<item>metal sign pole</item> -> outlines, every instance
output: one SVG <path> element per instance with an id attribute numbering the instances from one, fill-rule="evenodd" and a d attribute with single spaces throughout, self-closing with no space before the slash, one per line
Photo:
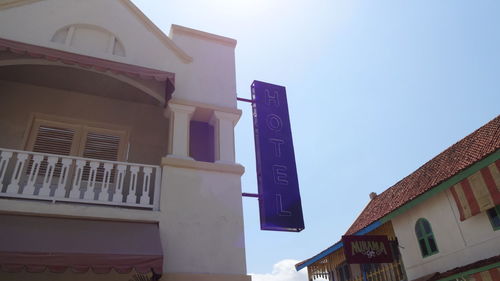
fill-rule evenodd
<path id="1" fill-rule="evenodd" d="M 243 197 L 260 198 L 260 195 L 257 193 L 247 193 L 243 192 L 242 195 Z M 255 102 L 251 99 L 249 99 L 237 97 L 237 100 L 240 101 L 251 103 Z"/>

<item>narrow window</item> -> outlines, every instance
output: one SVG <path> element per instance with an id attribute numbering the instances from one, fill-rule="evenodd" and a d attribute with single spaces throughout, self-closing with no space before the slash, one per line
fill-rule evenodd
<path id="1" fill-rule="evenodd" d="M 494 230 L 500 230 L 500 205 L 496 205 L 495 207 L 487 210 L 487 213 L 490 221 Z"/>
<path id="2" fill-rule="evenodd" d="M 419 246 L 421 250 L 422 256 L 425 257 L 435 254 L 439 252 L 438 250 L 436 241 L 434 236 L 432 230 L 430 223 L 425 219 L 421 218 L 416 222 L 415 229 L 416 234 Z"/>
<path id="3" fill-rule="evenodd" d="M 191 157 L 197 161 L 210 162 L 214 162 L 214 127 L 209 124 L 205 122 L 195 121 L 191 121 L 190 124 L 189 153 Z"/>

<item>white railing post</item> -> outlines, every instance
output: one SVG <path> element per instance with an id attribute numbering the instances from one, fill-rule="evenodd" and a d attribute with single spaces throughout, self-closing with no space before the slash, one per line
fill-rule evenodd
<path id="1" fill-rule="evenodd" d="M 121 203 L 123 200 L 123 186 L 126 169 L 127 167 L 124 165 L 117 165 L 117 173 L 115 181 L 116 183 L 115 187 L 115 191 L 113 195 L 113 202 L 117 202 Z"/>
<path id="2" fill-rule="evenodd" d="M 143 175 L 144 173 L 143 180 L 142 193 L 140 197 L 140 204 L 149 205 L 150 205 L 150 196 L 149 194 L 151 179 L 152 168 L 150 167 L 144 167 L 143 170 Z"/>
<path id="3" fill-rule="evenodd" d="M 17 162 L 16 162 L 14 171 L 11 179 L 11 183 L 9 184 L 7 189 L 6 192 L 9 193 L 13 194 L 17 194 L 19 190 L 19 182 L 21 178 L 25 162 L 28 157 L 28 154 L 24 153 L 18 153 L 17 156 Z"/>
<path id="4" fill-rule="evenodd" d="M 49 156 L 47 160 L 47 167 L 46 169 L 42 187 L 39 192 L 40 197 L 41 196 L 49 196 L 50 194 L 50 187 L 52 180 L 55 168 L 55 166 L 58 160 L 58 158 L 53 156 Z"/>
<path id="5" fill-rule="evenodd" d="M 35 190 L 35 184 L 37 177 L 39 169 L 43 160 L 44 156 L 40 155 L 34 155 L 33 157 L 33 161 L 27 183 L 22 193 L 31 195 L 34 194 Z"/>
<path id="6" fill-rule="evenodd" d="M 139 168 L 138 166 L 131 166 L 130 169 L 131 172 L 130 177 L 129 192 L 127 196 L 127 203 L 136 203 L 136 191 L 137 179 Z"/>
<path id="7" fill-rule="evenodd" d="M 161 167 L 156 167 L 155 170 L 156 170 L 155 177 L 155 183 L 153 197 L 153 209 L 157 211 L 160 209 L 160 201 L 161 181 Z"/>
<path id="8" fill-rule="evenodd" d="M 98 198 L 99 198 L 100 201 L 108 201 L 109 199 L 109 186 L 111 178 L 111 171 L 113 167 L 113 164 L 109 163 L 104 163 L 104 175 L 103 175 L 101 191 Z"/>
<path id="9" fill-rule="evenodd" d="M 90 170 L 87 187 L 86 191 L 84 194 L 84 199 L 91 200 L 95 199 L 94 198 L 95 191 L 95 187 L 97 172 L 97 168 L 99 167 L 100 163 L 95 161 L 91 161 L 90 164 Z"/>
<path id="10" fill-rule="evenodd" d="M 54 194 L 54 197 L 59 197 L 64 198 L 66 194 L 66 192 L 65 188 L 67 180 L 69 176 L 69 167 L 72 162 L 72 159 L 64 158 L 63 157 L 61 161 L 62 165 L 60 175 L 57 188 Z"/>
<path id="11" fill-rule="evenodd" d="M 3 188 L 3 181 L 8 165 L 9 161 L 13 154 L 12 152 L 6 151 L 2 151 L 2 152 L 0 155 L 0 192 Z"/>
<path id="12" fill-rule="evenodd" d="M 86 162 L 87 161 L 81 160 L 77 160 L 76 162 L 76 166 L 73 183 L 70 193 L 70 198 L 80 199 L 80 191 L 81 181 L 83 174 L 83 169 Z"/>

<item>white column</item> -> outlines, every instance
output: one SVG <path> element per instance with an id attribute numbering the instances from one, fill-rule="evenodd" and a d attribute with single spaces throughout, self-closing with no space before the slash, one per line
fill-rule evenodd
<path id="1" fill-rule="evenodd" d="M 234 127 L 239 119 L 240 118 L 240 114 L 231 113 L 218 111 L 214 111 L 212 116 L 210 122 L 214 127 L 215 147 L 215 159 L 217 163 L 235 164 L 235 154 L 234 131 Z"/>
<path id="2" fill-rule="evenodd" d="M 168 107 L 167 112 L 170 119 L 170 149 L 168 157 L 173 157 L 193 160 L 189 155 L 189 133 L 191 117 L 193 114 L 196 108 L 192 106 L 176 104 L 169 104 Z"/>

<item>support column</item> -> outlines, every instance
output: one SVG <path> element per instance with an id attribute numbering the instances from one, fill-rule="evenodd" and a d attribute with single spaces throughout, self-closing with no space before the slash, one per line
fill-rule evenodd
<path id="1" fill-rule="evenodd" d="M 168 114 L 170 121 L 170 140 L 169 155 L 166 157 L 171 157 L 194 160 L 189 156 L 189 136 L 190 124 L 191 118 L 196 108 L 193 106 L 169 103 L 168 108 L 166 112 Z"/>
<path id="2" fill-rule="evenodd" d="M 218 111 L 214 111 L 212 116 L 210 122 L 214 127 L 215 147 L 215 162 L 220 163 L 231 164 L 235 164 L 235 154 L 234 131 L 234 127 L 239 119 L 240 118 L 240 114 L 231 113 Z"/>

